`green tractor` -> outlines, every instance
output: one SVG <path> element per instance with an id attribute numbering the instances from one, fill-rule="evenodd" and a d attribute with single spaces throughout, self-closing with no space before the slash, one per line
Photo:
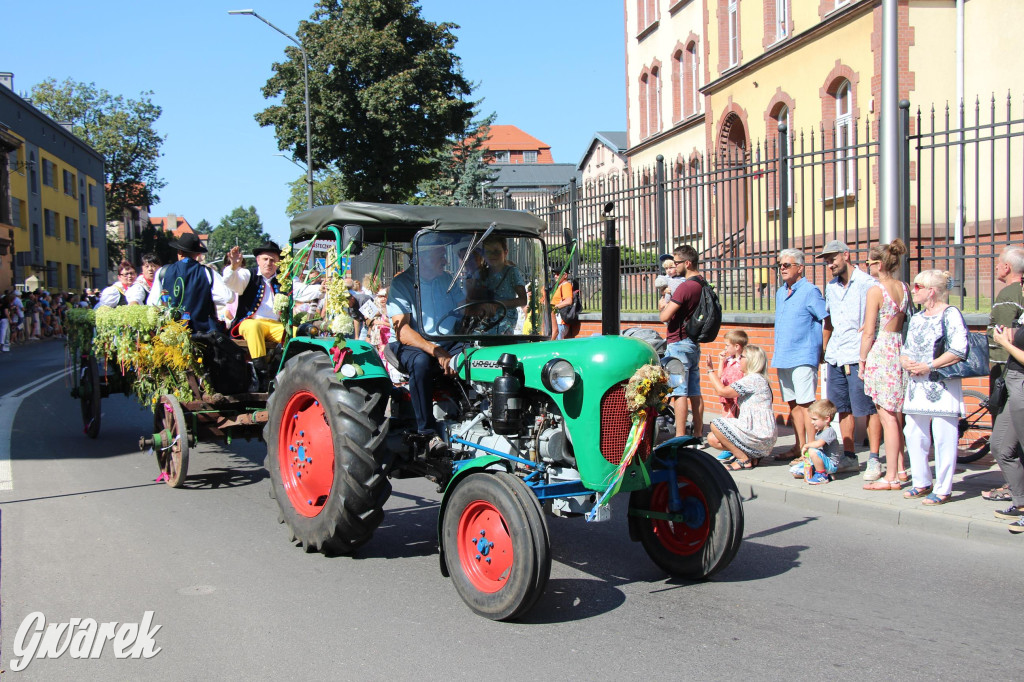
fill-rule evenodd
<path id="1" fill-rule="evenodd" d="M 403 371 L 396 342 L 382 349 L 359 340 L 346 340 L 341 354 L 334 336 L 320 337 L 307 326 L 287 341 L 268 405 L 266 466 L 283 521 L 305 551 L 347 555 L 368 541 L 382 520 L 392 478 L 427 477 L 443 492 L 438 525 L 441 570 L 474 613 L 502 621 L 525 614 L 544 591 L 551 563 L 546 516 L 584 516 L 594 522 L 610 518 L 609 499 L 618 492 L 628 493 L 628 530 L 658 566 L 676 578 L 704 580 L 731 563 L 744 532 L 741 500 L 731 476 L 690 437 L 673 438 L 655 447 L 655 408 L 670 386 L 681 381 L 682 365 L 672 358 L 663 366 L 650 344 L 613 334 L 553 341 L 546 289 L 552 285 L 542 219 L 523 212 L 470 208 L 345 203 L 306 211 L 291 222 L 291 246 L 309 262 L 309 245 L 333 249 L 326 267 L 340 267 L 349 258 L 360 257 L 391 282 L 393 300 L 402 279 L 423 338 L 452 350 L 447 373 L 430 384 L 431 408 L 442 447 L 425 443 L 410 405 L 410 387 L 395 373 Z M 575 245 L 567 235 L 557 260 L 567 264 Z M 415 264 L 396 274 L 409 254 Z"/>

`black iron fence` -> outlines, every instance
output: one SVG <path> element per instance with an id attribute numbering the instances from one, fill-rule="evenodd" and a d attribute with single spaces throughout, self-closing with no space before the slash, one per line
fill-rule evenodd
<path id="1" fill-rule="evenodd" d="M 806 132 L 788 131 L 780 124 L 778 136 L 762 141 L 715 150 L 682 164 L 666 164 L 660 155 L 654 167 L 636 168 L 599 186 L 568 186 L 552 192 L 506 192 L 494 196 L 500 205 L 532 212 L 548 221 L 555 244 L 567 226 L 581 245 L 574 271 L 580 280 L 587 309 L 599 309 L 602 284 L 599 264 L 605 205 L 614 203 L 618 243 L 622 248 L 622 312 L 652 312 L 657 309 L 654 279 L 659 273 L 658 255 L 688 243 L 702 256 L 701 271 L 716 286 L 725 309 L 736 312 L 771 311 L 779 281 L 775 264 L 781 248 L 799 248 L 807 255 L 807 278 L 822 286 L 828 278 L 825 266 L 814 257 L 829 240 L 840 239 L 849 246 L 857 263 L 864 264 L 868 249 L 879 241 L 879 137 L 876 121 L 844 120 Z M 897 231 L 909 246 L 906 276 L 936 267 L 955 274 L 956 285 L 950 301 L 967 310 L 987 310 L 997 285 L 992 265 L 1004 246 L 1021 243 L 1024 194 L 1024 118 L 1014 117 L 1009 94 L 1003 108 L 995 100 L 943 115 L 911 113 L 908 102 L 901 103 L 901 222 Z"/>

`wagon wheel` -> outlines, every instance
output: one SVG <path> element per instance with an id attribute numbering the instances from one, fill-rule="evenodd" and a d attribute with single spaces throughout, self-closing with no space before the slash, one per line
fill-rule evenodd
<path id="1" fill-rule="evenodd" d="M 90 438 L 96 439 L 100 430 L 101 420 L 101 379 L 95 358 L 89 357 L 87 363 L 83 363 L 79 380 L 78 393 L 81 409 L 83 425 L 83 432 Z"/>
<path id="2" fill-rule="evenodd" d="M 177 398 L 171 395 L 162 395 L 154 407 L 154 441 L 153 445 L 159 468 L 166 478 L 166 484 L 177 489 L 182 486 L 187 474 L 190 447 L 188 430 L 183 411 Z"/>

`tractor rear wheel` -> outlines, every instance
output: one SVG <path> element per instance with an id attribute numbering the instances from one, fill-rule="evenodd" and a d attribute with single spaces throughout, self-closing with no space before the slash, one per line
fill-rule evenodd
<path id="1" fill-rule="evenodd" d="M 391 388 L 390 383 L 377 381 L 340 381 L 334 371 L 330 358 L 322 352 L 306 351 L 291 359 L 276 379 L 276 387 L 268 402 L 268 422 L 264 432 L 267 449 L 265 466 L 269 474 L 272 496 L 276 498 L 281 512 L 279 520 L 289 526 L 293 536 L 307 552 L 321 552 L 327 554 L 349 554 L 368 541 L 383 519 L 383 507 L 391 492 L 391 485 L 384 472 L 389 455 L 383 445 L 389 427 L 385 412 Z"/>
<path id="2" fill-rule="evenodd" d="M 448 572 L 460 597 L 477 614 L 493 620 L 508 620 L 526 613 L 543 592 L 550 572 L 550 544 L 544 519 L 533 492 L 517 477 L 501 472 L 480 472 L 471 474 L 457 483 L 446 504 L 442 526 L 442 538 Z"/>
<path id="3" fill-rule="evenodd" d="M 648 489 L 633 492 L 630 497 L 630 520 L 631 528 L 652 560 L 673 577 L 694 580 L 706 579 L 727 566 L 736 555 L 743 536 L 743 513 L 739 492 L 732 478 L 712 456 L 698 450 L 684 450 L 678 456 L 675 481 L 682 508 L 674 512 L 670 510 L 672 482 L 660 482 Z"/>

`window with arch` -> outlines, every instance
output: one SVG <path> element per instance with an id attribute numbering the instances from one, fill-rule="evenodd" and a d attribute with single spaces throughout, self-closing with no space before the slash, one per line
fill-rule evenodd
<path id="1" fill-rule="evenodd" d="M 653 135 L 661 130 L 661 101 L 660 68 L 654 65 L 651 69 L 648 84 L 648 134 Z"/>
<path id="2" fill-rule="evenodd" d="M 639 136 L 641 140 L 648 136 L 648 116 L 649 100 L 650 78 L 648 73 L 644 73 L 640 76 L 639 83 L 638 95 L 639 111 Z"/>
<path id="3" fill-rule="evenodd" d="M 844 79 L 836 85 L 833 97 L 835 106 L 834 139 L 836 151 L 835 176 L 835 190 L 837 194 L 853 193 L 854 188 L 854 158 L 853 141 L 852 96 L 850 82 Z"/>
<path id="4" fill-rule="evenodd" d="M 683 90 L 685 99 L 684 112 L 684 116 L 694 115 L 701 110 L 698 89 L 699 85 L 698 62 L 697 49 L 696 42 L 692 41 L 686 46 L 684 54 L 684 88 Z"/>

